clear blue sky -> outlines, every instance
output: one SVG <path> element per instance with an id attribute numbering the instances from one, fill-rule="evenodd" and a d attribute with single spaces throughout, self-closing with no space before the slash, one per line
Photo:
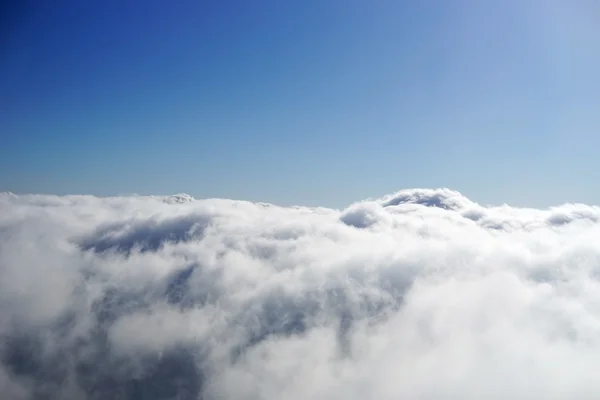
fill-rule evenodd
<path id="1" fill-rule="evenodd" d="M 451 187 L 482 203 L 542 206 L 570 201 L 600 204 L 600 5 L 595 0 L 402 1 L 331 0 L 202 1 L 198 0 L 24 1 L 3 2 L 0 52 L 0 191 L 51 193 L 83 193 L 100 195 L 188 193 L 197 197 L 223 197 L 280 203 L 342 207 L 353 201 L 411 187 Z"/>

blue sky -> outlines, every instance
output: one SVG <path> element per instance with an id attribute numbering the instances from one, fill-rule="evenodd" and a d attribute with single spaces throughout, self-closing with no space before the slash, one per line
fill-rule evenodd
<path id="1" fill-rule="evenodd" d="M 593 0 L 413 1 L 173 1 L 33 1 L 4 6 L 0 66 L 0 191 L 95 195 L 188 193 L 198 197 L 222 197 L 279 203 L 343 207 L 353 201 L 412 187 L 451 187 L 482 203 L 545 206 L 571 201 L 600 204 L 600 23 L 600 6 Z"/>

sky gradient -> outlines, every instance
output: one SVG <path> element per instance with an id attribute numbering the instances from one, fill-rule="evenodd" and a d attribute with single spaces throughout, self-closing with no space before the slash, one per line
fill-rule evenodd
<path id="1" fill-rule="evenodd" d="M 188 193 L 196 197 L 220 197 L 277 203 L 344 207 L 354 201 L 412 187 L 450 187 L 481 203 L 542 207 L 568 202 L 600 203 L 600 23 L 600 5 L 592 0 L 459 1 L 256 1 L 20 1 L 4 6 L 0 58 L 0 192 L 113 195 Z"/>

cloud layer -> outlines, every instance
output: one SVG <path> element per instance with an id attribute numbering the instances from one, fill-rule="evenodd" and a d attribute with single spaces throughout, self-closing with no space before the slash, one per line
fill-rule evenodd
<path id="1" fill-rule="evenodd" d="M 0 392 L 9 399 L 242 399 L 261 400 L 322 398 L 327 399 L 594 399 L 600 395 L 597 365 L 600 353 L 600 208 L 573 203 L 545 210 L 482 206 L 449 189 L 415 189 L 353 204 L 344 210 L 299 207 L 285 208 L 267 204 L 218 199 L 196 200 L 189 196 L 96 198 L 91 196 L 0 195 Z"/>

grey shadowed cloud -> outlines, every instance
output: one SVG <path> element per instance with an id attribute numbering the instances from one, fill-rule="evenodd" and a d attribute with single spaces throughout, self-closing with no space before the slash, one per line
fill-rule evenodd
<path id="1" fill-rule="evenodd" d="M 2 395 L 11 399 L 365 399 L 496 399 L 597 398 L 600 392 L 595 365 L 600 352 L 600 208 L 579 204 L 568 204 L 544 210 L 480 205 L 449 189 L 412 189 L 352 204 L 344 210 L 292 207 L 218 199 L 196 200 L 187 195 L 98 198 L 91 196 L 56 196 L 0 194 L 0 386 Z"/>

